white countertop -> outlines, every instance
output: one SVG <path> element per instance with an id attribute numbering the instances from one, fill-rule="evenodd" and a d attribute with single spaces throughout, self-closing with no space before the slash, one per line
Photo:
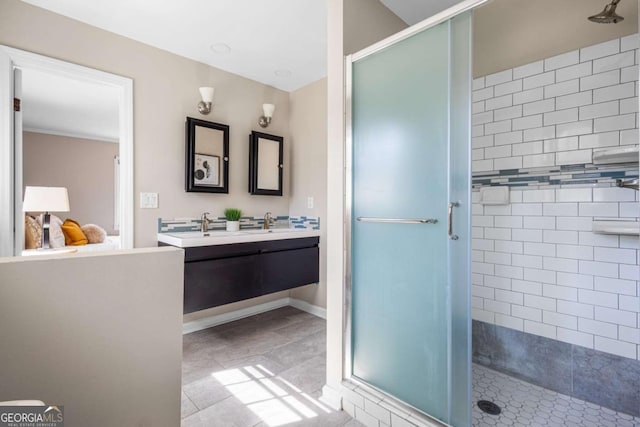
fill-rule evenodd
<path id="1" fill-rule="evenodd" d="M 182 248 L 229 244 L 277 240 L 320 236 L 320 230 L 316 230 L 289 228 L 277 228 L 268 230 L 243 230 L 231 232 L 225 231 L 189 232 L 157 233 L 157 240 L 163 243 Z"/>

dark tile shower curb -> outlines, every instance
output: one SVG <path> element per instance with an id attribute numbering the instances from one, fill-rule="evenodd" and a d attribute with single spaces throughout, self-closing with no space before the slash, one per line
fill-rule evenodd
<path id="1" fill-rule="evenodd" d="M 630 359 L 539 336 L 496 325 L 474 320 L 472 329 L 473 349 L 473 362 L 559 393 L 574 397 L 617 411 L 640 417 L 640 361 Z"/>

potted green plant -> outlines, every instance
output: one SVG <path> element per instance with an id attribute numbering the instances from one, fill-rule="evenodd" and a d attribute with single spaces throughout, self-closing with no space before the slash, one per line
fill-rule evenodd
<path id="1" fill-rule="evenodd" d="M 226 231 L 239 231 L 239 221 L 242 215 L 242 210 L 233 208 L 225 209 L 224 213 L 226 220 Z"/>

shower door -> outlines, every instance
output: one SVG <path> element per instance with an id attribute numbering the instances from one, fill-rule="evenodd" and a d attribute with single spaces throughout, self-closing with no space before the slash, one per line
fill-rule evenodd
<path id="1" fill-rule="evenodd" d="M 470 55 L 471 15 L 469 11 L 379 49 L 366 50 L 349 58 L 347 79 L 350 120 L 348 164 L 350 211 L 351 330 L 349 367 L 353 377 L 434 418 L 454 426 L 470 426 L 470 309 L 469 305 L 470 209 Z"/>

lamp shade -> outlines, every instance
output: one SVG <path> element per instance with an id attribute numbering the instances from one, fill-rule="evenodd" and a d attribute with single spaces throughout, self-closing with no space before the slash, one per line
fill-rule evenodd
<path id="1" fill-rule="evenodd" d="M 211 103 L 213 102 L 214 94 L 215 89 L 212 87 L 200 87 L 199 89 L 202 99 L 203 102 L 207 103 Z"/>
<path id="2" fill-rule="evenodd" d="M 263 104 L 263 108 L 264 116 L 270 118 L 272 117 L 275 109 L 275 105 L 273 104 Z"/>
<path id="3" fill-rule="evenodd" d="M 68 192 L 66 187 L 43 187 L 27 186 L 25 190 L 23 205 L 23 212 L 69 212 L 69 207 Z"/>

